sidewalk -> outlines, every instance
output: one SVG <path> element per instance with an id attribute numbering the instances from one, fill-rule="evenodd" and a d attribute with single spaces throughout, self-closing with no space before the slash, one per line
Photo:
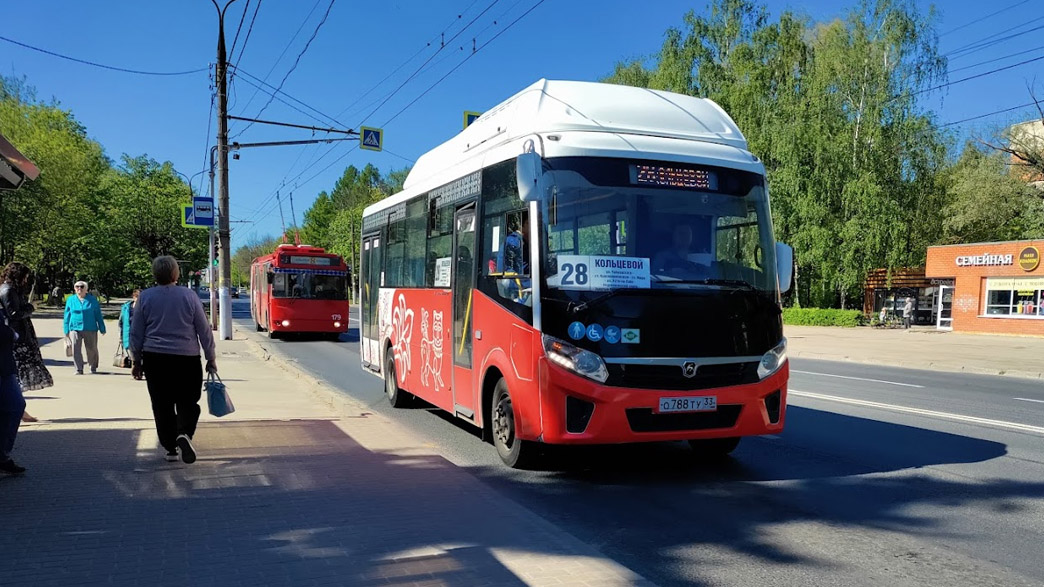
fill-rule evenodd
<path id="1" fill-rule="evenodd" d="M 791 357 L 833 360 L 911 368 L 1044 379 L 1044 339 L 962 333 L 939 331 L 933 328 L 890 329 L 784 326 L 784 334 L 788 340 L 788 353 Z"/>
<path id="2" fill-rule="evenodd" d="M 450 585 L 649 585 L 645 580 L 495 491 L 423 446 L 405 430 L 295 376 L 257 354 L 243 336 L 219 343 L 219 367 L 238 411 L 220 421 L 204 413 L 195 441 L 200 460 L 191 466 L 163 461 L 155 433 L 145 384 L 110 366 L 115 324 L 101 341 L 103 374 L 77 376 L 63 351 L 60 320 L 40 319 L 36 325 L 56 386 L 27 394 L 28 410 L 42 422 L 22 425 L 14 457 L 30 470 L 23 478 L 0 477 L 0 506 L 6 514 L 0 549 L 4 553 L 3 586 L 80 585 Z"/>

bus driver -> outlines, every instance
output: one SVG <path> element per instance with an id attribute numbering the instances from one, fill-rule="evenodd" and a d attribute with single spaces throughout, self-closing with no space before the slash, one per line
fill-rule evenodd
<path id="1" fill-rule="evenodd" d="M 700 253 L 692 251 L 693 235 L 693 230 L 688 224 L 680 223 L 674 226 L 671 246 L 657 253 L 652 261 L 652 274 L 669 274 L 675 277 L 686 279 L 694 278 L 701 279 L 709 277 L 710 269 L 710 254 L 705 252 Z"/>

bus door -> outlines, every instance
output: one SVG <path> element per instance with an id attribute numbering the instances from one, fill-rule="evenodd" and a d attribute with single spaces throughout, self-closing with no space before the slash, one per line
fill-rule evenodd
<path id="1" fill-rule="evenodd" d="M 476 218 L 476 204 L 470 203 L 456 210 L 454 221 L 454 237 L 452 287 L 453 323 L 453 376 L 451 387 L 453 394 L 454 412 L 468 418 L 475 418 L 475 397 L 472 372 L 473 292 L 475 284 Z"/>
<path id="2" fill-rule="evenodd" d="M 381 364 L 379 345 L 381 341 L 377 321 L 378 301 L 382 263 L 381 252 L 381 242 L 379 234 L 363 237 L 362 257 L 360 279 L 361 284 L 360 329 L 360 335 L 361 353 L 364 364 L 379 368 Z"/>

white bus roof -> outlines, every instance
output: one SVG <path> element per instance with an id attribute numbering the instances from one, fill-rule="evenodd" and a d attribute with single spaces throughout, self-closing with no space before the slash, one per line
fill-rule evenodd
<path id="1" fill-rule="evenodd" d="M 760 168 L 760 162 L 747 152 L 747 142 L 730 116 L 712 100 L 663 91 L 604 83 L 541 79 L 483 114 L 461 133 L 421 156 L 411 170 L 404 184 L 404 191 L 368 207 L 365 215 L 389 207 L 505 158 L 490 159 L 486 157 L 507 144 L 550 134 L 570 135 L 570 140 L 556 144 L 538 139 L 543 156 L 583 155 L 605 156 L 608 151 L 618 151 L 617 156 L 633 156 L 644 151 L 658 153 L 662 144 L 665 153 L 675 153 L 670 159 L 690 159 L 703 152 L 707 160 L 721 159 L 741 168 Z M 626 148 L 620 147 L 620 137 L 626 137 Z M 513 147 L 516 156 L 522 150 Z"/>

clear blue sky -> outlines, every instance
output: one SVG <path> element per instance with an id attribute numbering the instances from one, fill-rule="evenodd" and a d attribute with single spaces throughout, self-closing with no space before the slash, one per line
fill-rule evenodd
<path id="1" fill-rule="evenodd" d="M 283 182 L 282 194 L 293 192 L 298 220 L 320 190 L 329 190 L 348 164 L 398 168 L 461 130 L 463 110 L 485 110 L 540 78 L 594 80 L 610 72 L 617 60 L 656 53 L 669 26 L 681 25 L 684 13 L 705 3 L 676 0 L 546 0 L 385 127 L 385 153 L 355 150 L 325 171 L 319 172 L 348 151 L 351 143 L 341 144 L 297 179 L 293 179 L 330 146 L 247 149 L 230 166 L 231 218 L 254 222 L 233 224 L 234 247 L 252 237 L 279 233 L 280 217 L 270 196 Z M 500 0 L 441 53 L 425 44 L 449 26 L 447 40 L 488 6 L 492 0 L 387 0 L 380 2 L 337 1 L 314 41 L 284 85 L 282 90 L 350 127 L 381 126 L 470 53 L 473 37 L 480 47 L 539 0 Z M 203 169 L 210 109 L 210 82 L 206 73 L 175 77 L 149 77 L 108 71 L 62 60 L 0 41 L 0 72 L 27 76 L 43 98 L 54 97 L 74 113 L 114 160 L 124 153 L 171 161 L 178 170 L 190 176 Z M 2 35 L 35 46 L 105 64 L 150 71 L 182 71 L 205 67 L 215 61 L 217 19 L 210 0 L 84 2 L 79 0 L 4 3 Z M 254 27 L 239 65 L 245 72 L 278 86 L 329 5 L 328 0 L 262 0 Z M 1007 0 L 991 3 L 968 0 L 938 1 L 938 29 L 942 34 L 967 23 L 975 23 L 940 38 L 942 53 L 1004 31 L 1021 32 L 1044 24 L 1044 1 Z M 1029 102 L 1027 84 L 1036 81 L 1039 96 L 1044 94 L 1044 60 L 950 87 L 925 101 L 946 123 Z M 950 81 L 1044 55 L 1044 28 L 952 60 L 951 70 L 1023 51 L 1022 55 L 950 74 Z M 791 9 L 822 21 L 839 15 L 843 3 L 824 0 L 768 0 L 772 12 Z M 230 94 L 230 114 L 254 117 L 269 96 L 255 92 L 242 74 Z M 235 140 L 243 142 L 312 138 L 308 131 L 254 125 Z M 433 54 L 431 69 L 422 72 L 371 117 L 367 105 L 391 91 Z M 261 118 L 307 124 L 317 122 L 275 100 Z M 247 0 L 237 0 L 225 19 L 230 47 Z M 965 133 L 982 124 L 999 124 L 1028 117 L 1027 109 L 960 126 Z M 360 103 L 358 98 L 418 51 L 420 55 Z M 1019 5 L 990 18 L 983 17 L 1013 5 Z M 917 0 L 918 8 L 926 11 L 930 3 Z M 234 123 L 232 136 L 245 125 Z"/>

